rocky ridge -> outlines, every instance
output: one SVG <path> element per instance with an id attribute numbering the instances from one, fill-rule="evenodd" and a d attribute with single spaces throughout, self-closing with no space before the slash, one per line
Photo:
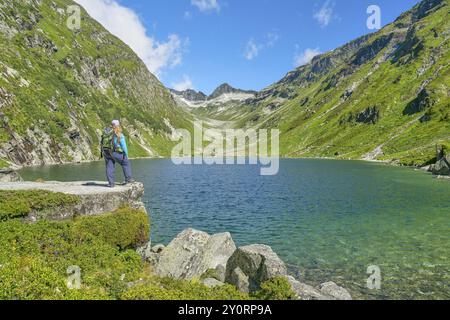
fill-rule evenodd
<path id="1" fill-rule="evenodd" d="M 256 91 L 237 89 L 226 83 L 216 88 L 211 95 L 207 96 L 202 92 L 190 89 L 183 91 L 171 90 L 172 95 L 175 100 L 181 106 L 192 108 L 218 107 L 223 106 L 228 103 L 234 103 L 247 101 L 255 98 L 257 93 Z"/>

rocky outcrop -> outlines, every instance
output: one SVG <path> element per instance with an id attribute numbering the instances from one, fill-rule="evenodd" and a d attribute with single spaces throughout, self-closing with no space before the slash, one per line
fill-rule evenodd
<path id="1" fill-rule="evenodd" d="M 207 233 L 191 229 L 187 229 L 177 236 L 158 256 L 156 260 L 158 262 L 154 266 L 154 270 L 157 275 L 163 277 L 169 277 L 177 279 L 190 279 L 199 278 L 207 271 L 211 269 L 215 269 L 221 266 L 225 266 L 228 260 L 236 249 L 236 247 L 229 233 L 218 234 L 211 236 Z"/>
<path id="2" fill-rule="evenodd" d="M 71 218 L 75 216 L 87 216 L 98 215 L 114 211 L 125 205 L 128 205 L 136 209 L 146 210 L 141 200 L 144 193 L 144 187 L 142 183 L 135 183 L 124 186 L 118 186 L 115 188 L 108 188 L 105 183 L 97 182 L 73 182 L 69 183 L 59 182 L 47 182 L 43 183 L 31 182 L 17 182 L 13 183 L 0 183 L 0 190 L 42 190 L 67 194 L 78 196 L 80 200 L 77 204 L 59 208 L 53 212 L 45 212 L 45 219 L 59 220 Z M 34 221 L 44 217 L 32 212 L 28 218 Z"/>
<path id="3" fill-rule="evenodd" d="M 251 245 L 237 249 L 228 261 L 226 268 L 226 282 L 233 284 L 245 292 L 257 291 L 262 283 L 278 276 L 287 276 L 287 269 L 284 263 L 270 247 L 263 245 Z M 242 286 L 243 279 L 247 279 L 245 286 Z M 243 277 L 241 273 L 245 274 Z"/>
<path id="4" fill-rule="evenodd" d="M 0 169 L 0 181 L 1 183 L 6 182 L 17 182 L 22 181 L 22 179 L 20 175 L 15 171 L 11 169 Z"/>
<path id="5" fill-rule="evenodd" d="M 366 109 L 360 113 L 356 116 L 356 122 L 360 123 L 369 124 L 376 124 L 378 121 L 380 117 L 380 113 L 379 108 L 375 107 L 371 107 Z"/>
<path id="6" fill-rule="evenodd" d="M 450 174 L 450 155 L 446 157 L 442 157 L 436 164 L 430 166 L 429 171 L 433 173 L 434 175 L 443 176 L 449 176 Z"/>
<path id="7" fill-rule="evenodd" d="M 253 293 L 259 290 L 264 282 L 279 277 L 285 277 L 299 300 L 351 300 L 351 296 L 348 291 L 332 282 L 325 283 L 316 288 L 300 282 L 290 275 L 285 264 L 269 246 L 256 244 L 242 247 L 237 249 L 229 233 L 224 233 L 211 236 L 206 233 L 192 229 L 187 229 L 181 233 L 166 247 L 160 245 L 152 247 L 151 242 L 139 249 L 138 253 L 151 264 L 153 272 L 160 277 L 168 277 L 176 279 L 201 279 L 201 283 L 211 288 L 230 284 L 234 286 L 240 291 L 246 293 Z"/>
<path id="8" fill-rule="evenodd" d="M 195 102 L 204 102 L 206 101 L 208 97 L 203 92 L 190 89 L 183 91 L 172 90 L 174 89 L 170 90 L 172 94 L 183 97 L 185 99 L 188 101 Z"/>
<path id="9" fill-rule="evenodd" d="M 427 109 L 433 106 L 435 102 L 431 96 L 430 92 L 426 89 L 422 89 L 424 90 L 420 91 L 416 98 L 409 103 L 406 107 L 403 112 L 403 115 L 414 115 L 414 114 L 422 112 Z"/>

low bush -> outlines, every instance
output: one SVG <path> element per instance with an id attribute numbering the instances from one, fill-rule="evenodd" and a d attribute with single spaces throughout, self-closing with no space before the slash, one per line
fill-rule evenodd
<path id="1" fill-rule="evenodd" d="M 134 282 L 142 276 L 144 267 L 141 257 L 133 250 L 127 250 L 137 244 L 132 241 L 141 242 L 148 239 L 149 227 L 148 218 L 145 213 L 127 208 L 123 208 L 114 213 L 102 216 L 81 218 L 71 221 L 60 222 L 40 221 L 34 224 L 23 223 L 19 220 L 11 220 L 0 223 L 0 299 L 115 299 L 127 289 L 127 282 Z M 82 286 L 80 290 L 67 290 L 66 281 L 68 277 L 67 270 L 70 266 L 78 266 L 81 271 L 81 280 Z M 108 235 L 108 227 L 113 228 Z"/>
<path id="2" fill-rule="evenodd" d="M 135 286 L 125 292 L 120 298 L 124 300 L 245 300 L 249 299 L 249 296 L 240 292 L 234 286 L 226 285 L 221 287 L 209 288 L 195 281 L 183 281 L 164 278 L 165 279 L 155 278 L 146 283 Z"/>
<path id="3" fill-rule="evenodd" d="M 80 199 L 76 196 L 59 193 L 55 193 L 47 191 L 34 190 L 24 191 L 16 191 L 0 190 L 0 221 L 17 218 L 22 218 L 27 216 L 33 212 L 44 212 L 48 210 L 54 210 L 63 206 L 73 206 L 79 203 Z"/>
<path id="4" fill-rule="evenodd" d="M 145 213 L 139 210 L 134 210 L 126 207 L 109 214 L 91 217 L 81 217 L 76 219 L 73 225 L 74 235 L 82 241 L 91 238 L 100 240 L 110 245 L 119 247 L 122 250 L 132 248 L 136 248 L 145 244 L 149 241 L 150 233 L 150 229 L 148 217 Z"/>
<path id="5" fill-rule="evenodd" d="M 254 295 L 259 299 L 264 300 L 296 300 L 296 295 L 291 286 L 286 278 L 282 277 L 277 277 L 263 283 L 261 286 L 261 290 Z"/>

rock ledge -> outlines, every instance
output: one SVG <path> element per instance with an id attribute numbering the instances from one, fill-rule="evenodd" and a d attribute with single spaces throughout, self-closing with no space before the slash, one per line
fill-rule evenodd
<path id="1" fill-rule="evenodd" d="M 128 205 L 135 209 L 145 210 L 145 207 L 141 199 L 144 193 L 144 187 L 142 183 L 135 183 L 124 186 L 117 186 L 114 188 L 108 188 L 106 182 L 13 182 L 11 183 L 0 183 L 0 190 L 10 190 L 14 191 L 27 190 L 41 190 L 61 193 L 78 196 L 81 200 L 79 204 L 61 208 L 57 210 L 46 214 L 46 219 L 50 219 L 59 220 L 71 218 L 75 216 L 88 216 L 99 215 L 116 210 L 124 205 Z M 31 214 L 30 219 L 35 220 L 39 219 L 39 217 Z"/>

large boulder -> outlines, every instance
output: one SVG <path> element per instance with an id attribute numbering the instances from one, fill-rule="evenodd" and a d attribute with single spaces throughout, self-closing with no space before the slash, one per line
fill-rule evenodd
<path id="1" fill-rule="evenodd" d="M 237 288 L 240 284 L 236 282 L 236 273 L 240 274 L 240 270 L 248 279 L 250 292 L 258 290 L 263 282 L 279 276 L 287 276 L 287 269 L 284 263 L 270 247 L 263 245 L 251 245 L 237 249 L 228 261 L 226 268 L 226 282 L 235 285 Z M 239 269 L 238 272 L 235 270 Z"/>
<path id="2" fill-rule="evenodd" d="M 450 175 L 450 154 L 449 156 L 441 158 L 436 164 L 431 166 L 430 169 L 431 172 L 436 175 Z"/>
<path id="3" fill-rule="evenodd" d="M 236 247 L 229 233 L 218 234 L 211 236 L 206 233 L 192 229 L 187 229 L 177 236 L 159 255 L 158 263 L 154 266 L 155 272 L 158 276 L 189 280 L 196 278 L 200 278 L 206 271 L 226 265 L 229 258 L 235 252 Z"/>
<path id="4" fill-rule="evenodd" d="M 236 267 L 228 276 L 226 279 L 228 283 L 233 285 L 240 291 L 244 293 L 249 293 L 250 291 L 250 286 L 249 277 L 238 267 Z"/>

